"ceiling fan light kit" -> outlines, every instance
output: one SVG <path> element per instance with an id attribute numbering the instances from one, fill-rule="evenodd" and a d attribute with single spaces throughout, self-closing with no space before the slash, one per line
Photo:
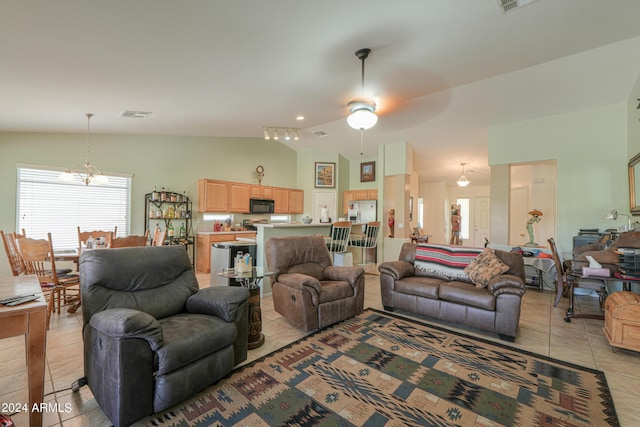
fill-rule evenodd
<path id="1" fill-rule="evenodd" d="M 374 112 L 375 110 L 375 105 L 374 101 L 364 100 L 353 101 L 348 104 L 349 109 L 351 112 L 347 119 L 349 126 L 358 130 L 364 130 L 369 129 L 377 123 L 378 117 Z"/>
<path id="2" fill-rule="evenodd" d="M 360 131 L 360 154 L 363 155 L 363 140 L 364 138 L 363 131 L 372 127 L 376 124 L 378 119 L 375 113 L 376 105 L 373 100 L 365 99 L 353 100 L 347 105 L 351 113 L 347 118 L 347 122 L 349 126 Z M 363 48 L 356 51 L 355 54 L 361 61 L 361 90 L 364 95 L 365 61 L 371 52 L 371 49 L 367 48 Z"/>

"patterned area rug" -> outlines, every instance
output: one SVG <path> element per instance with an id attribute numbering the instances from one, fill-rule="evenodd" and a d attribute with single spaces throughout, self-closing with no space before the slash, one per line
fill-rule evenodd
<path id="1" fill-rule="evenodd" d="M 478 426 L 619 426 L 604 373 L 454 332 L 389 313 L 368 309 L 361 315 L 318 332 L 236 370 L 233 374 L 186 402 L 144 421 L 149 425 L 162 426 Z"/>

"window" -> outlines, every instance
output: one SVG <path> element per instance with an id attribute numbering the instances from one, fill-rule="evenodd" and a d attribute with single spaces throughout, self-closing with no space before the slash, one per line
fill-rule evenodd
<path id="1" fill-rule="evenodd" d="M 37 238 L 47 238 L 47 233 L 51 232 L 55 249 L 72 249 L 78 247 L 77 226 L 84 230 L 112 230 L 117 226 L 119 236 L 129 235 L 131 211 L 131 176 L 121 176 L 108 175 L 109 185 L 84 185 L 77 176 L 74 182 L 63 182 L 58 179 L 63 170 L 29 165 L 17 165 L 17 219 L 16 230 L 25 229 L 28 237 Z"/>

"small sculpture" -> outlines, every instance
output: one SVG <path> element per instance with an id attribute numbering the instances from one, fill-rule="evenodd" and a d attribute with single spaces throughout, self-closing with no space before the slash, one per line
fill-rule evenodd
<path id="1" fill-rule="evenodd" d="M 540 218 L 543 214 L 540 210 L 534 209 L 528 213 L 533 216 L 527 221 L 527 226 L 526 226 L 529 236 L 529 242 L 523 246 L 530 247 L 538 247 L 539 245 L 535 242 L 533 228 L 533 224 L 538 222 L 542 219 Z"/>
<path id="2" fill-rule="evenodd" d="M 457 204 L 451 205 L 451 230 L 450 245 L 461 245 L 460 233 L 461 227 L 461 218 L 460 214 L 461 206 Z"/>
<path id="3" fill-rule="evenodd" d="M 390 232 L 389 237 L 393 238 L 394 236 L 395 213 L 395 209 L 391 209 L 388 214 L 388 225 L 390 229 Z"/>

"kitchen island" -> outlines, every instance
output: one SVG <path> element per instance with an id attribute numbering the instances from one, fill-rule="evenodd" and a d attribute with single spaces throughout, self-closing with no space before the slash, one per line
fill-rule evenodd
<path id="1" fill-rule="evenodd" d="M 257 230 L 256 241 L 257 246 L 256 251 L 256 265 L 267 267 L 266 257 L 264 249 L 265 242 L 272 237 L 277 237 L 321 234 L 328 237 L 331 224 L 327 223 L 313 223 L 309 224 L 293 223 L 276 223 L 274 224 L 254 224 Z M 265 277 L 262 283 L 262 295 L 271 294 L 271 284 L 269 278 Z"/>

